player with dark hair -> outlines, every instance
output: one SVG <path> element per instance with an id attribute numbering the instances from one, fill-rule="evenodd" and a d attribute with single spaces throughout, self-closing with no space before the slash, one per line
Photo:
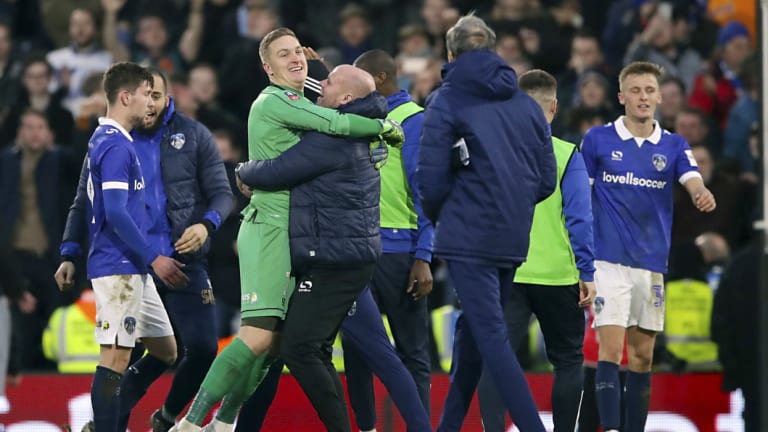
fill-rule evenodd
<path id="1" fill-rule="evenodd" d="M 183 270 L 189 282 L 183 286 L 171 287 L 155 276 L 155 282 L 181 343 L 180 360 L 170 389 L 163 405 L 151 417 L 154 432 L 164 432 L 173 426 L 175 419 L 194 396 L 217 352 L 217 336 L 213 325 L 199 326 L 200 322 L 215 323 L 215 303 L 207 269 L 206 255 L 210 247 L 209 235 L 217 229 L 230 213 L 233 203 L 228 178 L 215 142 L 207 128 L 177 111 L 173 99 L 168 96 L 166 78 L 159 70 L 150 69 L 155 82 L 150 97 L 156 102 L 140 126 L 130 132 L 143 171 L 148 215 L 148 239 L 155 251 L 164 255 L 173 256 L 185 264 Z M 82 172 L 78 193 L 70 210 L 61 248 L 62 262 L 55 276 L 60 287 L 69 288 L 76 272 L 73 261 L 80 253 L 80 245 L 85 241 L 82 226 L 85 221 L 86 177 Z M 121 421 L 118 429 L 124 432 L 129 419 L 130 411 L 146 392 L 148 387 L 167 369 L 167 365 L 150 354 L 131 365 L 123 381 L 121 392 Z"/>
<path id="2" fill-rule="evenodd" d="M 95 429 L 101 432 L 117 431 L 121 381 L 130 359 L 131 350 L 139 337 L 152 355 L 167 366 L 173 364 L 176 358 L 176 345 L 171 324 L 149 272 L 150 267 L 166 284 L 175 285 L 183 283 L 185 277 L 181 270 L 182 264 L 172 258 L 158 253 L 147 239 L 147 225 L 145 206 L 144 179 L 130 130 L 141 125 L 145 118 L 156 106 L 151 96 L 153 78 L 149 70 L 132 63 L 116 63 L 105 72 L 103 85 L 108 101 L 107 116 L 101 119 L 90 140 L 86 166 L 90 244 L 87 265 L 96 300 L 96 320 L 95 339 L 101 346 L 100 360 L 94 377 L 91 393 Z"/>

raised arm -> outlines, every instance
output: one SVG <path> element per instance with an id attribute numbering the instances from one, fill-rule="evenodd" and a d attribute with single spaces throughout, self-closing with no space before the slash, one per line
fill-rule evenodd
<path id="1" fill-rule="evenodd" d="M 191 64 L 197 59 L 201 45 L 204 28 L 204 22 L 203 11 L 206 0 L 190 0 L 190 9 L 186 29 L 180 39 L 178 47 L 180 53 L 182 57 L 187 64 Z"/>
<path id="2" fill-rule="evenodd" d="M 341 113 L 336 110 L 315 105 L 305 98 L 301 97 L 289 90 L 285 90 L 283 94 L 274 94 L 269 95 L 268 111 L 266 115 L 270 116 L 276 121 L 292 129 L 310 130 L 339 136 L 368 137 L 380 136 L 393 146 L 400 147 L 404 140 L 402 129 L 398 124 L 390 120 L 366 118 L 358 115 Z"/>

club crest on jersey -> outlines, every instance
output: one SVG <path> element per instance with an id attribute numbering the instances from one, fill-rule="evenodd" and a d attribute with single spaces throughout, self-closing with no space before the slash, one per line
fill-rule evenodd
<path id="1" fill-rule="evenodd" d="M 293 92 L 289 91 L 285 91 L 284 93 L 291 101 L 295 101 L 300 99 L 300 96 Z"/>
<path id="2" fill-rule="evenodd" d="M 667 157 L 661 154 L 653 154 L 652 158 L 652 162 L 657 171 L 661 171 L 664 170 L 667 164 Z"/>
<path id="3" fill-rule="evenodd" d="M 177 133 L 179 134 L 175 134 L 170 137 L 170 145 L 174 148 L 178 150 L 182 148 L 185 144 L 186 139 L 184 134 L 182 133 Z"/>

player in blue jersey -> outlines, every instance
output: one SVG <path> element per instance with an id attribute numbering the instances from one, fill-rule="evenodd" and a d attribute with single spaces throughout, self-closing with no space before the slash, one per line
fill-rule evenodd
<path id="1" fill-rule="evenodd" d="M 153 432 L 166 432 L 174 425 L 175 419 L 194 396 L 217 352 L 217 337 L 214 326 L 200 326 L 201 322 L 215 322 L 215 302 L 209 277 L 206 256 L 210 246 L 209 234 L 215 231 L 230 212 L 233 204 L 230 186 L 215 141 L 206 127 L 176 111 L 174 100 L 167 93 L 167 83 L 163 74 L 155 69 L 150 69 L 154 79 L 151 97 L 155 102 L 155 109 L 144 120 L 144 124 L 130 131 L 144 178 L 147 215 L 147 240 L 159 254 L 174 257 L 185 264 L 183 271 L 189 280 L 184 287 L 170 287 L 155 276 L 154 281 L 168 313 L 179 343 L 178 361 L 172 384 L 163 404 L 151 417 Z M 75 266 L 73 261 L 80 253 L 80 245 L 85 243 L 86 175 L 84 166 L 76 196 L 69 212 L 61 246 L 62 261 L 54 277 L 61 289 L 69 289 L 74 282 Z M 132 409 L 144 395 L 150 385 L 166 371 L 169 365 L 149 354 L 129 366 L 121 385 L 121 416 L 117 431 L 125 432 Z"/>
<path id="2" fill-rule="evenodd" d="M 146 115 L 155 108 L 150 95 L 154 78 L 149 71 L 133 63 L 116 63 L 105 72 L 103 84 L 108 101 L 107 116 L 101 119 L 89 142 L 87 165 L 88 222 L 91 241 L 87 263 L 87 276 L 91 280 L 96 300 L 96 320 L 95 339 L 101 346 L 100 360 L 94 378 L 91 391 L 95 430 L 106 432 L 117 430 L 120 396 L 120 382 L 130 359 L 130 352 L 139 337 L 152 355 L 170 365 L 175 361 L 177 349 L 170 321 L 149 273 L 150 266 L 160 278 L 170 286 L 177 286 L 185 280 L 181 264 L 171 258 L 159 255 L 151 246 L 146 237 L 146 213 L 144 193 L 144 179 L 129 131 L 141 125 Z"/>
<path id="3" fill-rule="evenodd" d="M 661 101 L 658 79 L 664 72 L 657 64 L 634 61 L 620 72 L 618 100 L 625 108 L 625 114 L 612 123 L 590 129 L 584 137 L 582 151 L 589 176 L 593 184 L 592 200 L 595 229 L 595 280 L 597 295 L 594 303 L 595 321 L 600 340 L 599 357 L 595 380 L 597 400 L 603 431 L 643 432 L 647 416 L 650 393 L 650 374 L 655 336 L 663 330 L 664 308 L 663 275 L 666 271 L 670 245 L 674 181 L 678 181 L 685 187 L 699 211 L 712 212 L 716 205 L 714 197 L 704 184 L 689 146 L 681 136 L 662 129 L 654 117 L 655 108 Z M 618 372 L 625 335 L 627 339 L 629 371 L 624 392 L 625 414 L 624 425 L 620 424 L 620 408 L 621 393 Z"/>

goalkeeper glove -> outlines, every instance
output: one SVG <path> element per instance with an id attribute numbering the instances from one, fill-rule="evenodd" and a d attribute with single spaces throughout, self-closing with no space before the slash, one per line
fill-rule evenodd
<path id="1" fill-rule="evenodd" d="M 370 160 L 374 165 L 375 169 L 379 170 L 387 163 L 388 155 L 388 151 L 386 142 L 382 140 L 375 140 L 370 143 L 369 150 Z"/>
<path id="2" fill-rule="evenodd" d="M 378 136 L 388 144 L 396 148 L 401 148 L 405 140 L 403 129 L 398 122 L 390 119 L 386 119 L 382 120 L 379 120 L 381 124 L 381 129 Z"/>

